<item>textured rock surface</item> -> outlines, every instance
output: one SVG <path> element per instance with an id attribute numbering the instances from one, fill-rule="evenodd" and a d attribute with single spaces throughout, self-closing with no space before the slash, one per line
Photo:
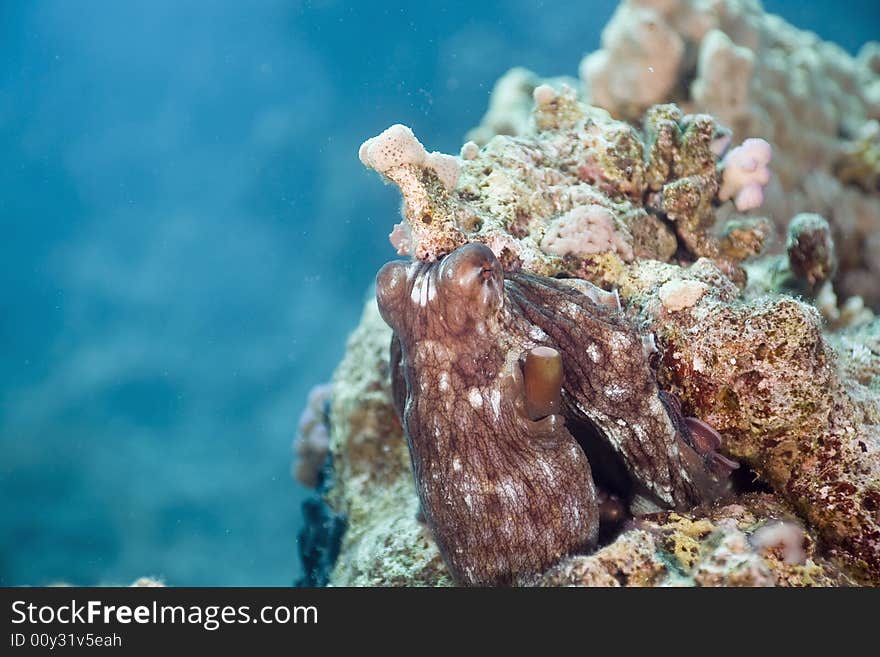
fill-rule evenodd
<path id="1" fill-rule="evenodd" d="M 817 212 L 829 221 L 842 258 L 834 281 L 841 299 L 860 294 L 869 306 L 880 308 L 880 122 L 880 44 L 867 43 L 857 57 L 762 10 L 760 3 L 749 0 L 706 2 L 699 0 L 624 0 L 603 32 L 601 49 L 587 56 L 580 65 L 583 98 L 619 118 L 637 123 L 653 104 L 675 102 L 688 113 L 707 112 L 732 131 L 733 144 L 754 136 L 765 139 L 773 145 L 772 175 L 760 213 L 775 220 L 781 238 L 791 218 L 801 212 Z M 504 89 L 507 99 L 519 88 L 519 103 L 499 103 L 474 134 L 480 143 L 487 143 L 496 126 L 506 126 L 504 134 L 525 135 L 532 125 L 523 119 L 525 90 L 542 84 L 539 75 L 518 69 L 517 78 L 526 85 L 507 84 Z M 504 120 L 504 111 L 515 106 L 516 120 Z"/>
<path id="2" fill-rule="evenodd" d="M 866 581 L 879 581 L 880 571 L 880 427 L 877 423 L 878 394 L 860 390 L 858 399 L 850 395 L 841 380 L 840 368 L 846 368 L 854 352 L 835 353 L 822 335 L 820 318 L 815 308 L 786 297 L 766 297 L 747 302 L 725 302 L 707 295 L 687 311 L 673 313 L 660 309 L 649 295 L 641 298 L 643 317 L 655 334 L 661 357 L 658 369 L 660 383 L 681 398 L 685 412 L 704 419 L 722 433 L 727 454 L 750 466 L 761 480 L 787 499 L 817 530 L 831 553 L 846 559 L 851 569 Z"/>
<path id="3" fill-rule="evenodd" d="M 742 247 L 740 232 L 720 237 L 712 233 L 720 182 L 724 169 L 712 144 L 725 133 L 709 115 L 686 115 L 674 105 L 657 106 L 646 112 L 642 131 L 578 101 L 571 87 L 558 92 L 545 84 L 534 91 L 533 132 L 516 138 L 500 135 L 459 163 L 460 171 L 454 188 L 441 181 L 423 146 L 402 126 L 395 126 L 367 141 L 361 149 L 362 160 L 400 188 L 404 201 L 404 221 L 394 229 L 390 238 L 399 252 L 423 260 L 436 260 L 467 241 L 487 243 L 507 269 L 523 268 L 542 275 L 565 274 L 585 278 L 606 277 L 616 264 L 639 258 L 670 259 L 679 249 L 692 256 L 722 257 L 734 262 L 754 253 L 753 247 Z M 386 157 L 365 157 L 386 150 Z"/>
<path id="4" fill-rule="evenodd" d="M 543 586 L 743 586 L 749 587 L 780 586 L 836 586 L 853 584 L 852 580 L 826 559 L 817 556 L 815 539 L 805 532 L 791 513 L 773 497 L 759 494 L 746 496 L 737 503 L 685 514 L 674 513 L 654 514 L 636 522 L 612 543 L 591 555 L 571 557 L 561 562 L 540 577 L 524 584 Z M 779 526 L 781 520 L 791 527 L 793 538 L 779 537 L 762 538 L 764 528 Z M 797 542 L 794 550 L 786 543 Z"/>

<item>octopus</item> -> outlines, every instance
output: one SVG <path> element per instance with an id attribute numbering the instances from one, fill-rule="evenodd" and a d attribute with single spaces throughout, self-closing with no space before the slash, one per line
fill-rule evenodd
<path id="1" fill-rule="evenodd" d="M 613 500 L 612 515 L 619 519 L 622 499 L 635 512 L 689 508 L 725 493 L 730 462 L 716 455 L 717 442 L 706 438 L 712 432 L 683 417 L 676 399 L 658 389 L 643 339 L 624 316 L 617 296 L 582 280 L 546 278 L 523 271 L 505 272 L 494 253 L 483 244 L 465 244 L 435 263 L 390 261 L 377 274 L 376 291 L 380 314 L 393 330 L 391 349 L 392 393 L 408 442 L 422 515 L 458 585 L 509 585 L 522 576 L 541 572 L 568 554 L 588 552 L 596 546 L 601 519 L 610 514 L 606 502 Z"/>

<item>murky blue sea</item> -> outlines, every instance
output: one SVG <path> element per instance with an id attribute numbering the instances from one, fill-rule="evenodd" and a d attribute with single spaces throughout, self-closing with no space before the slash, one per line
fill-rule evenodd
<path id="1" fill-rule="evenodd" d="M 295 544 L 304 489 L 290 478 L 290 444 L 309 387 L 330 377 L 376 269 L 393 254 L 386 237 L 398 212 L 398 194 L 358 162 L 357 145 L 396 121 L 410 125 L 428 148 L 457 153 L 465 132 L 479 122 L 494 81 L 511 66 L 523 65 L 544 74 L 573 74 L 583 53 L 594 50 L 615 3 L 610 0 L 546 2 L 395 3 L 276 0 L 247 2 L 0 1 L 0 342 L 0 584 L 123 583 L 150 574 L 177 585 L 287 585 L 300 574 Z M 880 37 L 880 2 L 821 2 L 767 1 L 764 7 L 855 52 L 865 40 Z"/>

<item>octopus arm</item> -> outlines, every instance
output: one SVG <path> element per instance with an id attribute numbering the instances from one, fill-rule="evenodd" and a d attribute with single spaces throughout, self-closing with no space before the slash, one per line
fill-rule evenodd
<path id="1" fill-rule="evenodd" d="M 684 441 L 667 407 L 661 403 L 655 378 L 643 351 L 639 337 L 622 315 L 609 305 L 597 304 L 575 286 L 551 279 L 521 272 L 508 275 L 507 290 L 514 311 L 547 335 L 546 344 L 561 351 L 564 363 L 564 412 L 570 419 L 591 424 L 598 430 L 598 434 L 623 461 L 637 490 L 641 490 L 659 506 L 669 508 L 688 508 L 715 496 L 718 488 L 703 461 Z"/>

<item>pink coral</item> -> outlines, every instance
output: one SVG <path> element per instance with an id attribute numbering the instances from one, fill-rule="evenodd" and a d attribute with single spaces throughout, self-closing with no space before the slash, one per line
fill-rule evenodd
<path id="1" fill-rule="evenodd" d="M 751 138 L 745 140 L 740 146 L 733 149 L 724 157 L 722 164 L 723 168 L 722 181 L 718 196 L 723 201 L 733 198 L 737 210 L 743 212 L 759 207 L 763 203 L 764 197 L 763 189 L 769 181 L 770 177 L 768 166 L 772 156 L 772 149 L 769 143 L 763 139 Z"/>
<path id="2" fill-rule="evenodd" d="M 300 418 L 297 437 L 294 442 L 294 448 L 297 457 L 293 467 L 293 473 L 296 480 L 308 487 L 314 488 L 320 483 L 320 472 L 329 452 L 330 435 L 327 408 L 332 390 L 331 384 L 321 384 L 315 386 L 309 393 L 307 404 Z"/>
<path id="3" fill-rule="evenodd" d="M 541 248 L 547 253 L 563 256 L 570 254 L 581 256 L 590 255 L 607 251 L 616 251 L 625 261 L 633 260 L 633 251 L 630 237 L 618 229 L 613 214 L 606 208 L 594 204 L 586 206 L 578 206 L 552 221 L 541 243 Z"/>
<path id="4" fill-rule="evenodd" d="M 773 521 L 765 524 L 755 531 L 751 538 L 751 543 L 761 551 L 777 550 L 781 556 L 784 563 L 791 565 L 799 565 L 805 563 L 807 556 L 804 546 L 805 540 L 805 533 L 803 528 L 797 523 L 790 521 Z"/>
<path id="5" fill-rule="evenodd" d="M 412 256 L 414 253 L 414 248 L 412 242 L 412 232 L 408 222 L 404 221 L 394 225 L 393 229 L 389 236 L 389 240 L 396 250 L 398 255 L 405 256 L 403 255 Z"/>

